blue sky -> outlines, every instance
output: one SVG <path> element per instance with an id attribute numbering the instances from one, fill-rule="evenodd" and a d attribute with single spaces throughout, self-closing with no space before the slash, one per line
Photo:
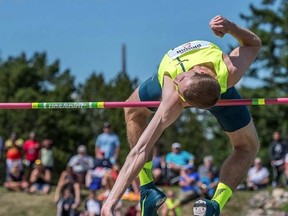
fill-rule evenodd
<path id="1" fill-rule="evenodd" d="M 219 1 L 211 0 L 149 0 L 143 1 L 129 0 L 13 0 L 0 0 L 0 27 L 1 31 L 0 40 L 0 56 L 4 60 L 9 56 L 15 56 L 24 51 L 30 57 L 36 52 L 46 51 L 50 62 L 59 59 L 61 63 L 61 70 L 70 69 L 77 82 L 83 82 L 90 76 L 92 72 L 103 73 L 107 81 L 114 78 L 121 69 L 121 44 L 126 44 L 128 74 L 133 78 L 138 78 L 141 82 L 157 71 L 157 66 L 165 52 L 174 47 L 191 40 L 198 39 L 209 40 L 219 45 L 224 51 L 228 51 L 228 44 L 236 44 L 234 39 L 230 36 L 226 36 L 222 39 L 218 38 L 211 33 L 208 23 L 215 15 L 222 15 L 243 26 L 246 24 L 239 17 L 240 13 L 249 14 L 249 3 L 259 4 L 259 1 L 245 0 L 238 1 L 226 0 Z"/>

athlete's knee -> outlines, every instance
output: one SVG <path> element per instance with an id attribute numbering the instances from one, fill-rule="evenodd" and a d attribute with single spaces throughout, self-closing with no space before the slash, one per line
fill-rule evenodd
<path id="1" fill-rule="evenodd" d="M 243 128 L 235 132 L 230 133 L 229 138 L 230 136 L 234 149 L 237 150 L 246 151 L 248 154 L 255 155 L 255 157 L 258 152 L 260 147 L 260 145 L 257 133 L 253 123 L 252 120 L 251 120 L 249 124 Z"/>

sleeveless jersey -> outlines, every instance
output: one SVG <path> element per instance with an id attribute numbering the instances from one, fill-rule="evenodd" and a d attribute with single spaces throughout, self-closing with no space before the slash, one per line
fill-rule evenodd
<path id="1" fill-rule="evenodd" d="M 202 64 L 207 63 L 212 63 L 217 76 L 217 78 L 221 88 L 221 93 L 226 92 L 227 88 L 227 84 L 228 70 L 226 65 L 223 60 L 223 53 L 219 47 L 212 43 L 207 41 L 193 41 L 186 43 L 168 51 L 163 58 L 160 64 L 158 71 L 158 79 L 162 88 L 163 84 L 164 75 L 168 75 L 174 80 L 178 74 L 190 70 L 193 66 Z"/>

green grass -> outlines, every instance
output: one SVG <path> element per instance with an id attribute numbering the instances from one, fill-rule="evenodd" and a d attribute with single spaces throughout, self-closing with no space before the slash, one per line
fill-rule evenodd
<path id="1" fill-rule="evenodd" d="M 53 200 L 54 193 L 53 191 L 48 195 L 33 195 L 27 194 L 23 192 L 9 192 L 4 188 L 0 186 L 0 215 L 27 216 L 52 216 L 56 215 L 56 206 Z M 237 191 L 225 207 L 221 215 L 222 216 L 238 216 L 245 215 L 245 211 L 247 208 L 247 203 L 253 192 L 243 191 Z M 192 209 L 193 201 L 182 208 L 183 216 L 188 216 L 192 215 Z M 123 204 L 123 213 L 127 207 L 134 203 L 125 201 Z M 87 191 L 83 191 L 83 199 L 87 195 Z M 177 187 L 174 187 L 173 190 L 177 191 Z M 83 209 L 83 205 L 79 208 Z M 168 189 L 165 187 L 164 191 Z"/>

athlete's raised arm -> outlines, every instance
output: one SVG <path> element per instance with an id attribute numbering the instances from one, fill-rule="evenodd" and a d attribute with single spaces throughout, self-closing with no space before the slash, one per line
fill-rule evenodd
<path id="1" fill-rule="evenodd" d="M 248 68 L 253 62 L 257 56 L 262 44 L 260 38 L 256 34 L 245 28 L 241 27 L 229 20 L 221 16 L 216 16 L 210 20 L 210 27 L 215 35 L 222 37 L 227 33 L 231 34 L 232 36 L 236 38 L 240 45 L 234 49 L 229 55 L 229 58 L 223 58 L 227 66 L 229 71 L 228 82 L 228 87 L 234 86 L 242 77 Z"/>

